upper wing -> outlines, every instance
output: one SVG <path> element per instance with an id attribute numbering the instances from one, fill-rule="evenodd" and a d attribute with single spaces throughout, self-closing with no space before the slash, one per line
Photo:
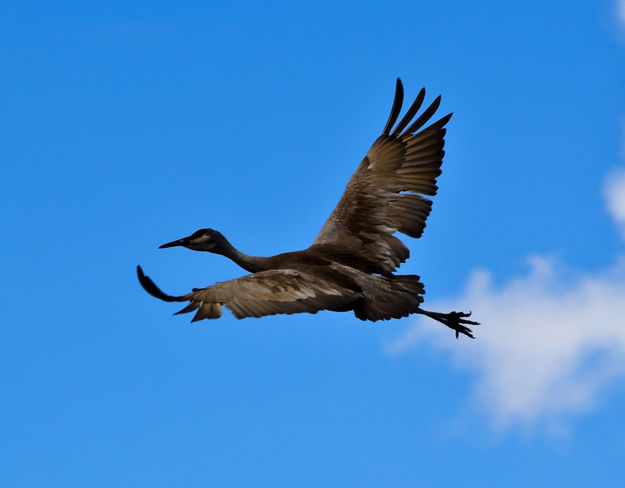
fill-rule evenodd
<path id="1" fill-rule="evenodd" d="M 139 281 L 147 292 L 156 297 L 166 301 L 191 302 L 177 313 L 186 313 L 198 310 L 192 321 L 208 318 L 217 318 L 221 316 L 221 306 L 225 305 L 237 318 L 254 317 L 277 314 L 290 314 L 304 312 L 315 313 L 320 310 L 336 308 L 350 303 L 361 297 L 361 293 L 348 287 L 346 283 L 341 284 L 339 280 L 324 278 L 313 272 L 290 269 L 283 269 L 263 271 L 232 280 L 218 283 L 203 289 L 195 289 L 191 293 L 181 296 L 170 296 L 161 291 L 147 275 L 137 266 Z"/>
<path id="2" fill-rule="evenodd" d="M 421 237 L 432 202 L 421 195 L 435 195 L 437 190 L 436 179 L 441 173 L 440 168 L 444 154 L 444 144 L 445 126 L 452 114 L 447 115 L 423 130 L 416 132 L 427 123 L 439 107 L 440 96 L 419 116 L 413 121 L 423 102 L 425 95 L 425 88 L 420 91 L 415 101 L 398 124 L 393 128 L 401 110 L 403 98 L 403 85 L 397 78 L 396 94 L 388 121 L 380 137 L 376 140 L 350 180 L 342 197 L 312 245 L 339 253 L 347 251 L 362 259 L 362 266 L 366 271 L 388 274 L 409 257 L 409 251 L 393 234 L 398 231 L 413 237 Z"/>

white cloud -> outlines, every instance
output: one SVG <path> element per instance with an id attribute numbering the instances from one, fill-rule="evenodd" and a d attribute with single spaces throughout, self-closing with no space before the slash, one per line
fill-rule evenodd
<path id="1" fill-rule="evenodd" d="M 515 278 L 499 286 L 493 285 L 490 272 L 483 270 L 474 271 L 462 296 L 428 306 L 432 310 L 476 310 L 483 325 L 476 327 L 477 339 L 468 343 L 458 344 L 448 329 L 426 319 L 419 320 L 386 348 L 391 355 L 403 353 L 419 342 L 426 341 L 448 352 L 459 366 L 475 371 L 474 395 L 478 402 L 489 414 L 496 426 L 505 427 L 515 424 L 532 425 L 541 420 L 554 421 L 551 425 L 558 426 L 564 417 L 587 411 L 596 405 L 606 388 L 625 377 L 625 256 L 620 257 L 610 268 L 594 273 L 578 273 L 559 265 L 555 259 L 535 256 L 529 259 L 530 269 L 526 275 Z M 625 170 L 613 172 L 606 181 L 605 194 L 609 212 L 622 227 L 625 235 Z"/>
<path id="2" fill-rule="evenodd" d="M 614 267 L 599 274 L 579 276 L 571 280 L 570 271 L 558 267 L 552 259 L 533 257 L 530 261 L 530 273 L 498 287 L 493 285 L 490 273 L 482 270 L 474 272 L 462 297 L 451 300 L 454 308 L 479 310 L 479 319 L 484 325 L 476 327 L 477 339 L 465 344 L 457 343 L 448 329 L 430 321 L 423 320 L 416 323 L 402 336 L 387 347 L 391 355 L 406 351 L 417 342 L 427 341 L 449 352 L 460 367 L 476 371 L 475 397 L 492 417 L 494 424 L 504 427 L 517 423 L 530 425 L 543 418 L 558 420 L 564 415 L 586 411 L 595 404 L 602 389 L 620 377 L 625 377 L 625 259 L 620 260 Z M 438 303 L 430 307 L 435 310 L 451 310 L 451 303 Z"/>
<path id="3" fill-rule="evenodd" d="M 605 183 L 605 194 L 607 202 L 607 206 L 608 210 L 620 228 L 623 237 L 625 240 L 625 169 L 612 171 L 608 176 Z"/>
<path id="4" fill-rule="evenodd" d="M 623 23 L 625 23 L 625 0 L 617 0 L 616 5 L 617 9 L 617 13 L 619 20 Z"/>

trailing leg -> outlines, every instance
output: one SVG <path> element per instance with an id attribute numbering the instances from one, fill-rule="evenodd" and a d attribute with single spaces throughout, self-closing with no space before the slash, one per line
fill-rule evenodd
<path id="1" fill-rule="evenodd" d="M 464 318 L 471 316 L 471 312 L 467 313 L 457 312 L 444 313 L 427 311 L 419 308 L 416 312 L 425 315 L 455 330 L 456 338 L 458 338 L 460 333 L 461 333 L 471 338 L 475 338 L 472 333 L 472 330 L 462 324 L 473 325 L 479 325 L 479 322 L 467 320 Z"/>

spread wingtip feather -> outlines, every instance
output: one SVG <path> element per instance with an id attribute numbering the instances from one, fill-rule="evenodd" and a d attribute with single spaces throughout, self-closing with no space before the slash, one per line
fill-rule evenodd
<path id="1" fill-rule="evenodd" d="M 392 127 L 395 123 L 398 117 L 402 107 L 404 92 L 402 83 L 400 79 L 401 78 L 397 78 L 396 91 L 393 103 L 390 114 L 384 129 L 382 133 L 385 136 L 389 134 Z"/>
<path id="2" fill-rule="evenodd" d="M 155 297 L 168 302 L 183 301 L 181 297 L 172 296 L 165 293 L 156 286 L 152 279 L 145 275 L 141 267 L 137 265 L 137 275 L 140 283 L 146 292 Z"/>

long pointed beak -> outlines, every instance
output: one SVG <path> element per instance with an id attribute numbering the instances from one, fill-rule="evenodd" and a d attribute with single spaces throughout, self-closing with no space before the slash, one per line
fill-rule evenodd
<path id="1" fill-rule="evenodd" d="M 186 243 L 187 238 L 182 238 L 159 246 L 159 249 L 167 248 L 171 247 L 182 246 Z"/>

